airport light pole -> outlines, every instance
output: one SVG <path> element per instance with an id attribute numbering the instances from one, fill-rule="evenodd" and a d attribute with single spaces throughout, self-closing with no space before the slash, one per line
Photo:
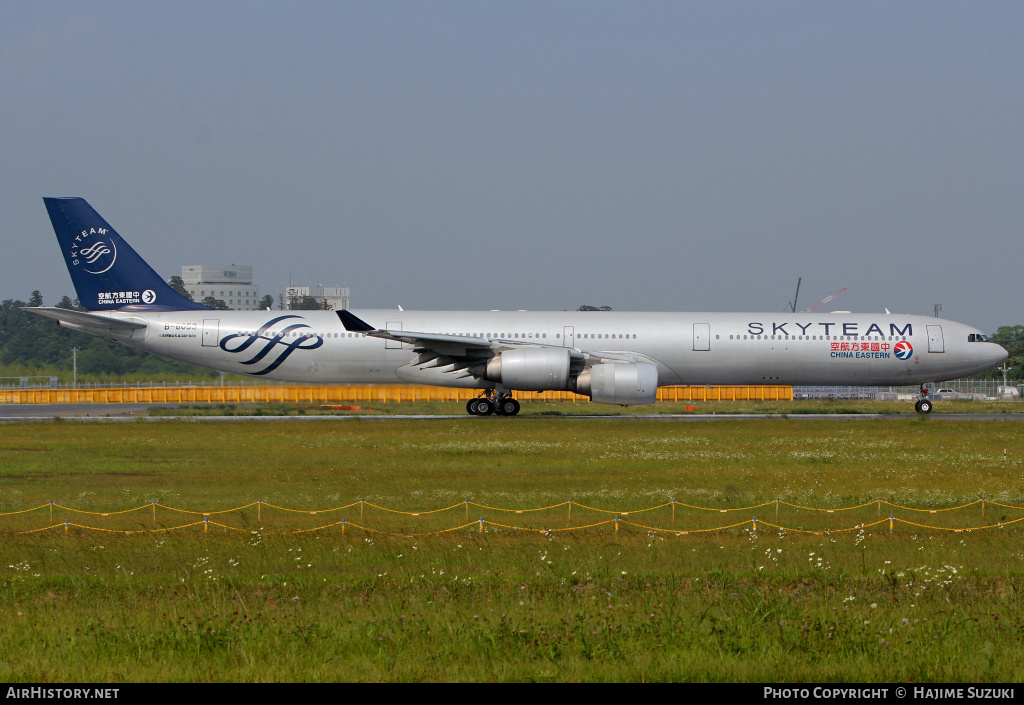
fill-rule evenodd
<path id="1" fill-rule="evenodd" d="M 76 347 L 71 347 L 70 349 L 73 355 L 73 388 L 77 389 L 77 353 L 80 349 Z"/>

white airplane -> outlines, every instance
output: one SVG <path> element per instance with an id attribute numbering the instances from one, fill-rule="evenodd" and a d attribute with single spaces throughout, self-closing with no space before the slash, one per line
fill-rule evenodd
<path id="1" fill-rule="evenodd" d="M 654 404 L 657 387 L 667 385 L 923 385 L 915 410 L 927 414 L 933 407 L 926 394 L 935 383 L 988 370 L 1007 359 L 1007 352 L 975 328 L 947 320 L 905 314 L 797 313 L 673 313 L 492 311 L 488 312 L 444 312 L 391 310 L 329 311 L 224 311 L 208 309 L 176 293 L 82 198 L 43 198 L 84 312 L 47 307 L 25 309 L 55 319 L 63 326 L 114 340 L 159 355 L 229 373 L 304 383 L 411 383 L 482 390 L 466 407 L 471 415 L 516 415 L 521 407 L 511 394 L 516 391 L 570 390 L 609 405 Z"/>

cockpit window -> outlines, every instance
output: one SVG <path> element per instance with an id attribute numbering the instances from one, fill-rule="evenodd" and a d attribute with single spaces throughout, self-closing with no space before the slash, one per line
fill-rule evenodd
<path id="1" fill-rule="evenodd" d="M 968 335 L 968 342 L 989 342 L 989 338 L 982 334 L 977 334 L 973 333 Z"/>

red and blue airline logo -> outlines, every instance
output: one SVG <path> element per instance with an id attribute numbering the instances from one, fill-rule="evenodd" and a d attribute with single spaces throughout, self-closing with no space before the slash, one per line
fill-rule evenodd
<path id="1" fill-rule="evenodd" d="M 900 341 L 894 345 L 893 350 L 895 356 L 901 360 L 908 360 L 913 354 L 913 348 L 910 342 L 906 341 Z"/>

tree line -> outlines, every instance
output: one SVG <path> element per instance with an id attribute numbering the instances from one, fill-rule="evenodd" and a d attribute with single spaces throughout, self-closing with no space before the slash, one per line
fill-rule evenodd
<path id="1" fill-rule="evenodd" d="M 95 336 L 61 327 L 54 320 L 23 311 L 25 306 L 44 306 L 43 295 L 38 290 L 32 292 L 27 301 L 8 299 L 0 302 L 0 364 L 7 376 L 70 373 L 73 366 L 72 348 L 77 348 L 77 370 L 80 378 L 108 379 L 113 376 L 134 375 L 143 378 L 178 376 L 188 379 L 201 379 L 217 377 L 218 373 L 208 369 L 164 358 Z M 84 310 L 77 301 L 63 295 L 55 306 L 71 310 Z"/>

